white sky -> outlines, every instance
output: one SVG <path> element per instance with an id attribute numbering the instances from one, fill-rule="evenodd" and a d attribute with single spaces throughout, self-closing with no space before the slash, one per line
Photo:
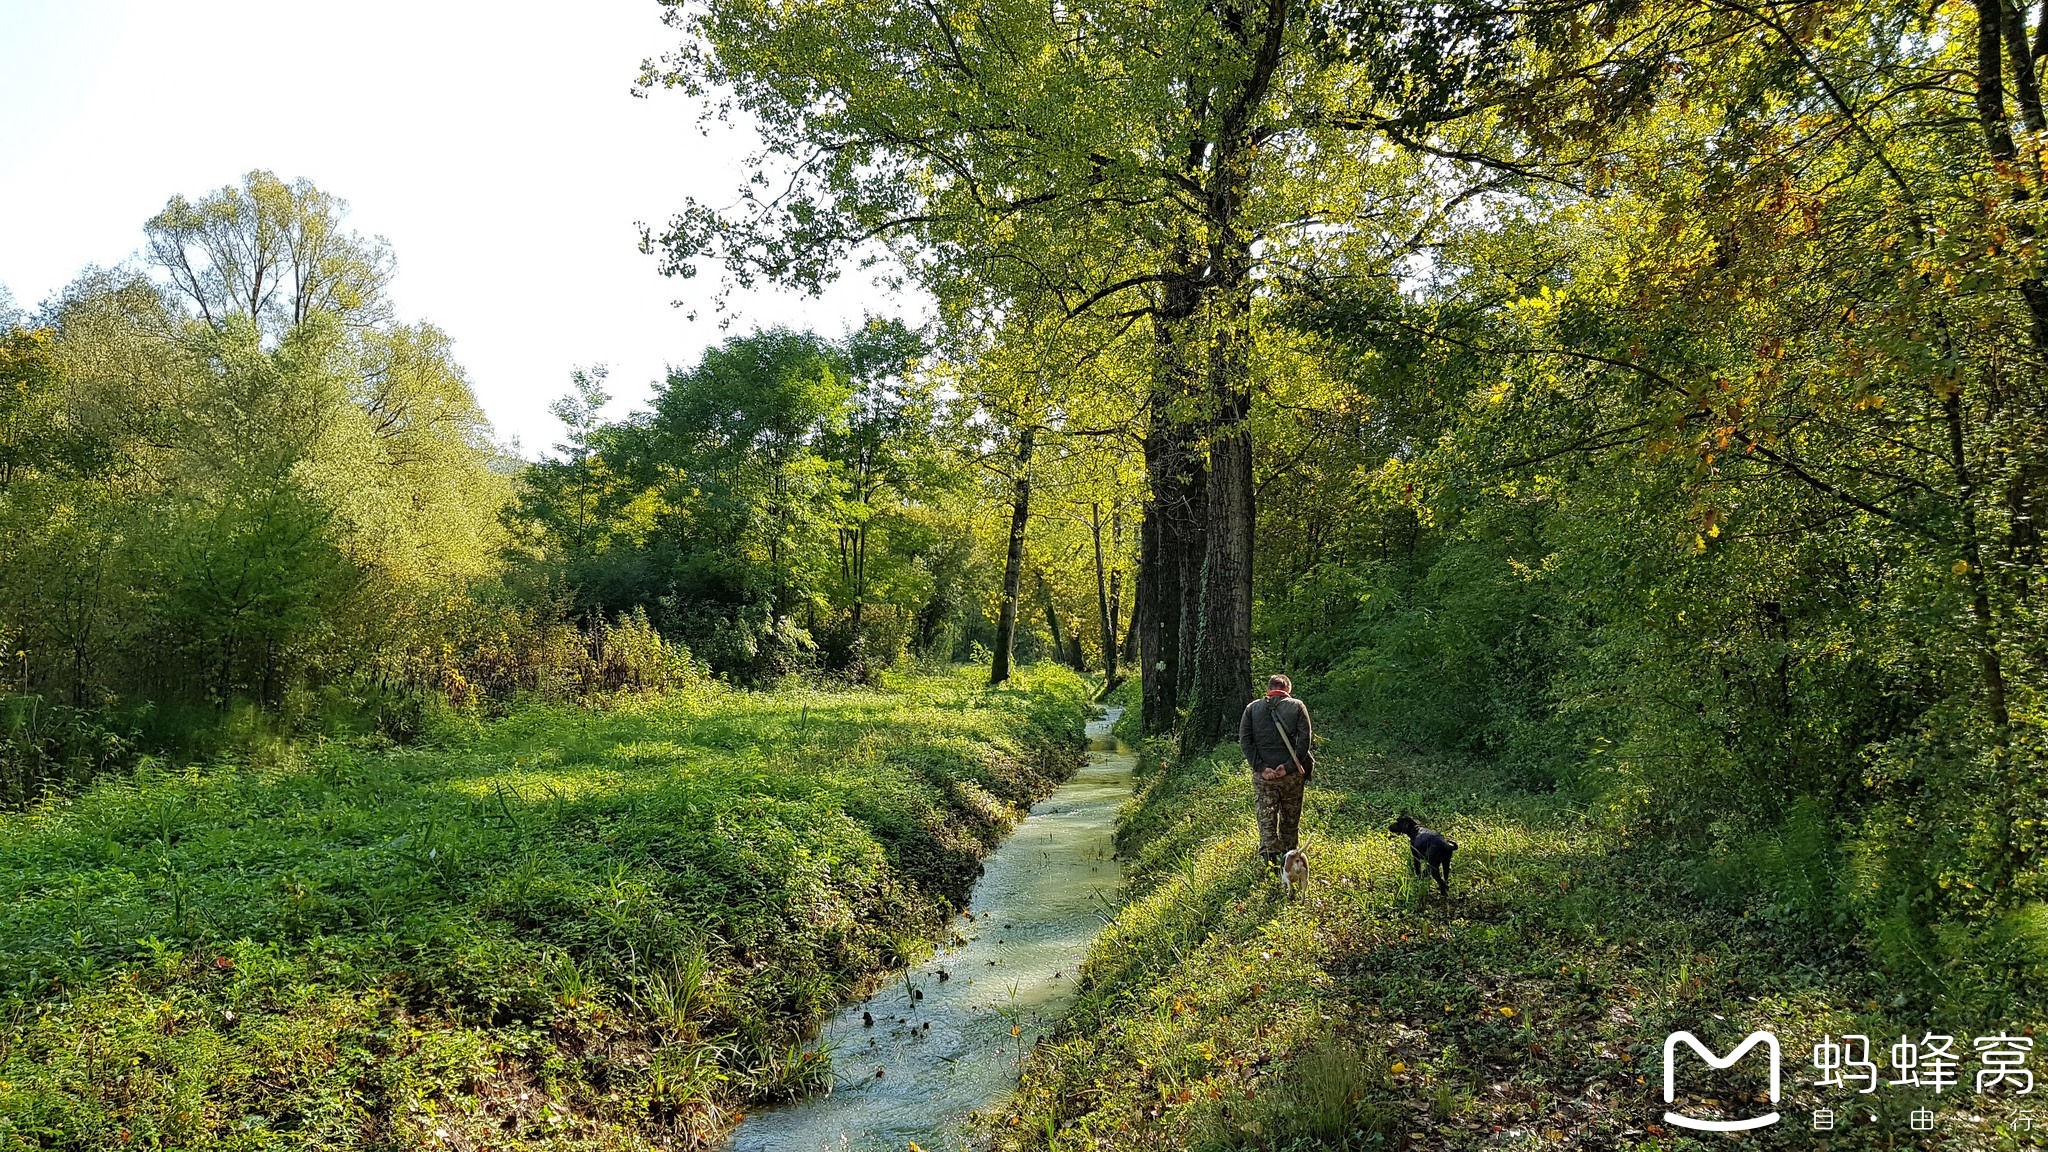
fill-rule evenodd
<path id="1" fill-rule="evenodd" d="M 614 417 L 642 404 L 668 363 L 691 363 L 707 344 L 757 324 L 789 323 L 836 334 L 866 311 L 904 311 L 855 271 L 822 300 L 769 292 L 734 297 L 732 329 L 722 332 L 711 302 L 719 278 L 663 279 L 637 247 L 636 220 L 661 225 L 689 195 L 727 204 L 748 174 L 749 131 L 700 136 L 694 107 L 677 92 L 629 95 L 640 62 L 675 43 L 654 0 L 357 0 L 346 5 L 280 0 L 0 0 L 0 282 L 28 310 L 94 263 L 112 265 L 136 257 L 144 223 L 176 192 L 195 197 L 265 167 L 287 180 L 303 176 L 351 203 L 351 226 L 389 239 L 399 263 L 392 296 L 402 319 L 431 321 L 448 332 L 501 439 L 518 437 L 531 457 L 559 438 L 546 404 L 565 390 L 572 365 L 609 363 Z"/>

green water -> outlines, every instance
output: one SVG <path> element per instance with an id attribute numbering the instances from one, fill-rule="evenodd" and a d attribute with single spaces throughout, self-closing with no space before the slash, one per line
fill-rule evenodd
<path id="1" fill-rule="evenodd" d="M 1088 764 L 1042 802 L 990 856 L 956 929 L 965 942 L 947 949 L 826 1023 L 820 1040 L 833 1050 L 835 1087 L 826 1095 L 750 1114 L 731 1139 L 732 1152 L 904 1149 L 911 1140 L 932 1151 L 963 1147 L 963 1118 L 1014 1088 L 1020 1055 L 1051 1029 L 1070 1000 L 1079 966 L 1092 939 L 1112 913 L 1122 879 L 1111 841 L 1117 809 L 1131 794 L 1135 757 L 1108 733 L 1117 715 L 1114 710 L 1089 725 Z"/>

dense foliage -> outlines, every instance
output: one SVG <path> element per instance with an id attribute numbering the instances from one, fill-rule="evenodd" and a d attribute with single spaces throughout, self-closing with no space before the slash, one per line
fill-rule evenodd
<path id="1" fill-rule="evenodd" d="M 1265 619 L 1274 647 L 1331 670 L 1328 686 L 1392 736 L 1422 747 L 1504 760 L 1532 782 L 1577 785 L 1601 799 L 1618 827 L 1675 839 L 1775 883 L 1766 912 L 1860 938 L 1903 983 L 1935 994 L 1962 979 L 2021 994 L 2042 954 L 2040 696 L 2034 601 L 2043 573 L 2033 523 L 2040 492 L 2042 331 L 2034 317 L 2028 176 L 2006 157 L 1996 36 L 1986 72 L 1975 17 L 1947 7 L 1928 19 L 1874 8 L 1791 21 L 1679 7 L 1643 11 L 1629 27 L 1656 40 L 1663 76 L 1603 122 L 1543 126 L 1598 135 L 1595 154 L 1447 233 L 1428 270 L 1403 286 L 1329 288 L 1275 305 L 1276 326 L 1303 334 L 1340 380 L 1325 396 L 1364 395 L 1367 405 L 1330 413 L 1313 467 L 1276 479 Z M 1974 75 L 1983 119 L 1957 126 L 1967 107 L 1928 77 Z M 1304 520 L 1286 509 L 1297 502 L 1355 508 L 1341 523 Z"/>
<path id="2" fill-rule="evenodd" d="M 885 244 L 962 325 L 997 316 L 1006 333 L 1055 327 L 1090 360 L 1130 364 L 1118 426 L 1143 447 L 1147 504 L 1136 607 L 1147 727 L 1199 755 L 1252 688 L 1236 630 L 1389 738 L 1438 755 L 1490 760 L 1533 787 L 1573 789 L 1621 831 L 1780 880 L 1759 910 L 1859 941 L 1904 988 L 1932 995 L 1958 981 L 2021 997 L 2044 947 L 2040 598 L 2048 317 L 2038 219 L 2047 131 L 2036 72 L 2047 21 L 2029 4 L 1614 4 L 1102 2 L 1039 7 L 676 0 L 665 6 L 686 42 L 645 78 L 726 100 L 777 130 L 760 157 L 780 188 L 717 211 L 693 203 L 650 240 L 679 272 L 707 264 L 807 287 L 834 272 L 833 258 Z"/>
<path id="3" fill-rule="evenodd" d="M 28 318 L 9 311 L 0 360 L 0 670 L 0 804 L 17 805 L 152 752 L 201 753 L 238 728 L 416 737 L 439 707 L 504 709 L 517 700 L 658 689 L 703 669 L 749 684 L 812 671 L 869 683 L 906 657 L 965 659 L 994 640 L 1003 535 L 995 503 L 1025 471 L 988 469 L 1007 431 L 981 389 L 929 356 L 923 335 L 877 320 L 839 339 L 777 329 L 734 338 L 668 378 L 648 412 L 607 424 L 605 371 L 580 371 L 556 409 L 567 439 L 540 462 L 502 457 L 446 335 L 427 323 L 399 323 L 385 295 L 392 254 L 345 226 L 346 205 L 314 186 L 256 172 L 195 202 L 179 195 L 146 224 L 148 268 L 89 271 Z M 1102 636 L 1118 632 L 1108 590 L 1128 565 L 1115 483 L 1070 494 L 1030 529 L 1053 550 L 1007 588 L 1043 607 L 1007 646 L 1081 666 L 1101 660 Z M 1054 444 L 1034 471 L 1080 479 L 1074 449 Z M 1079 547 L 1079 509 L 1107 506 L 1112 530 Z"/>
<path id="4" fill-rule="evenodd" d="M 487 425 L 443 334 L 429 325 L 395 323 L 379 294 L 388 263 L 379 249 L 340 229 L 341 206 L 304 183 L 288 186 L 260 172 L 195 204 L 178 197 L 148 228 L 163 281 L 132 272 L 88 271 L 0 347 L 0 403 L 6 404 L 0 483 L 0 618 L 14 691 L 77 707 L 251 703 L 303 712 L 318 708 L 321 689 L 354 683 L 358 703 L 404 684 L 407 660 L 448 640 L 466 591 L 494 574 L 506 538 L 498 517 L 513 485 L 496 463 Z"/>
<path id="5" fill-rule="evenodd" d="M 967 658 L 996 640 L 995 619 L 1024 595 L 1021 569 L 1004 586 L 996 550 L 1008 497 L 1019 482 L 1065 485 L 1057 510 L 1027 525 L 1046 552 L 1031 565 L 1043 627 L 1020 632 L 1026 654 L 1044 653 L 1080 668 L 1101 659 L 1102 637 L 1119 633 L 1108 604 L 1110 569 L 1120 578 L 1127 551 L 1112 522 L 1109 539 L 1076 540 L 1084 498 L 1095 522 L 1122 491 L 1114 479 L 1094 484 L 1106 466 L 1101 450 L 1054 444 L 1055 451 L 1013 467 L 1015 428 L 985 367 L 965 378 L 930 359 L 923 338 L 894 322 L 873 321 L 839 340 L 779 329 L 731 338 L 661 384 L 648 410 L 608 424 L 598 414 L 608 400 L 602 370 L 578 373 L 576 390 L 556 405 L 571 434 L 554 456 L 527 469 L 513 518 L 534 545 L 520 568 L 526 580 L 573 588 L 575 610 L 593 617 L 638 611 L 720 673 L 749 683 L 797 672 L 821 672 L 869 683 L 906 656 L 942 661 Z"/>

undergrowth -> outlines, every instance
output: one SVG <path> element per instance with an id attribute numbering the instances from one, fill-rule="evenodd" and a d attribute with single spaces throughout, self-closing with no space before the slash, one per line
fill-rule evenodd
<path id="1" fill-rule="evenodd" d="M 615 710 L 535 709 L 406 749 L 330 743 L 267 745 L 260 757 L 174 771 L 150 765 L 0 822 L 0 1149 L 694 1148 L 718 1137 L 747 1105 L 816 1088 L 830 1065 L 806 1040 L 818 1018 L 900 959 L 901 941 L 935 933 L 972 883 L 980 858 L 1072 765 L 1088 687 L 1075 675 L 1044 664 L 991 691 L 967 673 L 894 681 L 886 691 L 794 689 L 756 694 L 705 688 L 686 696 L 624 700 Z"/>

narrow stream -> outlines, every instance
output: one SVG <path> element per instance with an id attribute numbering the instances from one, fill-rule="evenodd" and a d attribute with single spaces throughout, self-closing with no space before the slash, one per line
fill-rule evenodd
<path id="1" fill-rule="evenodd" d="M 1022 1054 L 1051 1028 L 1067 1005 L 1086 948 L 1114 909 L 1122 872 L 1113 857 L 1112 834 L 1119 805 L 1130 796 L 1135 757 L 1108 733 L 1121 709 L 1088 724 L 1089 762 L 1030 813 L 990 856 L 955 930 L 965 941 L 891 981 L 866 1002 L 853 1004 L 825 1025 L 819 1040 L 833 1051 L 834 1087 L 829 1094 L 749 1114 L 731 1138 L 732 1152 L 819 1152 L 823 1150 L 903 1149 L 913 1140 L 932 1152 L 965 1147 L 962 1120 L 1014 1088 Z"/>

